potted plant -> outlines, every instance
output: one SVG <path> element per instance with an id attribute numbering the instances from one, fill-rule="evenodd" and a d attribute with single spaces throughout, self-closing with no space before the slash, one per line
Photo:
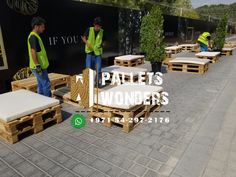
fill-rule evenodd
<path id="1" fill-rule="evenodd" d="M 225 42 L 225 38 L 227 33 L 227 20 L 228 22 L 227 16 L 223 16 L 220 20 L 217 26 L 217 28 L 215 34 L 213 36 L 213 47 L 214 51 L 221 51 L 223 47 Z"/>
<path id="2" fill-rule="evenodd" d="M 164 35 L 163 24 L 164 20 L 161 9 L 156 5 L 154 6 L 153 6 L 149 13 L 143 17 L 141 22 L 140 37 L 140 48 L 142 52 L 146 54 L 146 59 L 150 61 L 152 66 L 152 71 L 155 72 L 161 72 L 162 61 L 165 59 L 165 52 Z"/>

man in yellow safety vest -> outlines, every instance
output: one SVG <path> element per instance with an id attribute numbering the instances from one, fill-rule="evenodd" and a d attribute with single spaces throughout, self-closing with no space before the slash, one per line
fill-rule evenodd
<path id="1" fill-rule="evenodd" d="M 96 17 L 94 20 L 93 25 L 94 25 L 93 27 L 89 27 L 85 32 L 83 36 L 81 36 L 82 39 L 85 44 L 86 62 L 86 68 L 90 68 L 96 70 L 96 66 L 98 70 L 98 82 L 100 83 L 95 83 L 99 85 L 100 85 L 101 71 L 101 56 L 103 51 L 102 46 L 104 36 L 102 26 L 102 22 L 100 17 Z"/>
<path id="2" fill-rule="evenodd" d="M 38 93 L 46 96 L 51 97 L 51 86 L 50 81 L 48 77 L 47 69 L 49 65 L 49 64 L 45 48 L 42 40 L 39 34 L 43 33 L 45 29 L 45 21 L 43 18 L 39 17 L 34 17 L 31 22 L 32 31 L 30 33 L 27 40 L 28 47 L 29 61 L 30 68 L 37 79 L 37 83 L 38 85 L 37 89 Z"/>
<path id="3" fill-rule="evenodd" d="M 209 32 L 204 32 L 199 36 L 197 41 L 198 41 L 200 48 L 201 53 L 203 51 L 208 51 L 208 47 L 212 47 L 211 46 L 210 42 L 211 36 Z"/>

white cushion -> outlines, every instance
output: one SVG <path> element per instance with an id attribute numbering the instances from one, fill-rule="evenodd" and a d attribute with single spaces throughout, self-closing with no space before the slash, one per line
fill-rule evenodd
<path id="1" fill-rule="evenodd" d="M 147 69 L 143 68 L 131 67 L 127 67 L 114 65 L 108 67 L 102 68 L 102 72 L 115 73 L 113 72 L 124 73 L 126 75 L 130 75 L 130 73 L 133 73 L 133 76 L 135 76 L 139 74 L 141 72 L 147 72 Z"/>
<path id="2" fill-rule="evenodd" d="M 220 55 L 220 52 L 201 52 L 194 55 L 197 55 L 195 56 L 206 57 L 212 57 Z"/>
<path id="3" fill-rule="evenodd" d="M 169 61 L 169 63 L 184 63 L 195 64 L 199 64 L 203 65 L 208 63 L 211 61 L 208 59 L 202 59 L 191 57 L 178 57 L 174 59 Z"/>
<path id="4" fill-rule="evenodd" d="M 121 60 L 128 61 L 129 60 L 140 59 L 144 58 L 144 55 L 125 55 L 121 56 L 115 57 L 116 60 Z"/>
<path id="5" fill-rule="evenodd" d="M 167 47 L 164 49 L 168 50 L 172 50 L 181 49 L 181 46 L 169 46 L 171 47 Z"/>
<path id="6" fill-rule="evenodd" d="M 136 106 L 137 106 L 134 101 L 134 99 L 131 99 L 133 100 L 129 102 L 127 96 L 128 95 L 132 96 L 132 93 L 138 92 L 143 94 L 144 93 L 148 95 L 149 98 L 151 96 L 153 92 L 159 92 L 163 90 L 163 88 L 159 86 L 148 85 L 132 84 L 122 84 L 107 90 L 101 91 L 98 95 L 98 104 L 101 105 L 113 108 L 124 109 L 128 110 Z M 123 99 L 123 104 L 119 104 L 119 101 L 115 95 L 116 93 L 120 93 L 120 95 Z M 109 101 L 108 99 L 104 99 L 107 97 L 104 95 L 111 95 Z M 146 100 L 142 96 L 142 102 Z M 97 103 L 96 96 L 95 94 L 95 103 Z M 141 97 L 139 97 L 140 98 L 141 100 Z"/>
<path id="7" fill-rule="evenodd" d="M 185 47 L 194 47 L 199 45 L 197 44 L 182 44 L 178 46 Z"/>
<path id="8" fill-rule="evenodd" d="M 0 95 L 0 119 L 1 119 L 7 122 L 11 121 L 36 112 L 45 109 L 59 104 L 59 100 L 40 95 L 36 93 L 26 90 L 17 90 L 17 91 L 5 93 Z"/>

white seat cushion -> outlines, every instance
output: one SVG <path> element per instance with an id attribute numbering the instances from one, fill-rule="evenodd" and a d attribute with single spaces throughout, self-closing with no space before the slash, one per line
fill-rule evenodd
<path id="1" fill-rule="evenodd" d="M 199 45 L 197 44 L 182 44 L 178 46 L 185 47 L 194 47 Z"/>
<path id="2" fill-rule="evenodd" d="M 195 64 L 199 64 L 203 65 L 208 63 L 211 61 L 208 59 L 202 59 L 191 57 L 178 57 L 174 59 L 169 61 L 169 63 L 184 63 Z"/>
<path id="3" fill-rule="evenodd" d="M 124 55 L 120 56 L 114 58 L 117 60 L 124 60 L 125 61 L 137 59 L 144 58 L 144 55 Z"/>
<path id="4" fill-rule="evenodd" d="M 210 57 L 214 57 L 220 55 L 220 52 L 201 52 L 194 55 L 202 57 L 205 57 L 203 56 Z"/>
<path id="5" fill-rule="evenodd" d="M 155 92 L 159 92 L 163 90 L 163 88 L 159 86 L 148 85 L 132 84 L 126 83 L 128 84 L 119 85 L 110 89 L 102 91 L 98 94 L 98 104 L 101 105 L 113 108 L 124 109 L 128 110 L 136 106 L 134 99 L 133 99 L 130 101 L 128 101 L 128 96 L 132 97 L 132 94 L 138 93 L 138 92 L 142 94 L 144 93 L 149 97 Z M 142 96 L 138 98 L 136 97 L 134 98 L 141 99 L 142 99 L 142 103 L 146 99 Z M 119 101 L 121 100 L 119 98 L 124 98 L 123 99 L 123 103 L 122 105 Z M 95 94 L 95 103 L 97 103 L 96 96 Z M 106 97 L 106 95 L 108 95 L 111 97 Z M 116 96 L 117 93 L 119 93 L 119 95 Z M 117 96 L 120 97 L 118 98 L 117 98 Z"/>
<path id="6" fill-rule="evenodd" d="M 113 65 L 108 67 L 102 68 L 102 72 L 115 73 L 113 72 L 124 73 L 126 75 L 130 75 L 130 73 L 133 73 L 133 76 L 137 76 L 140 72 L 147 72 L 147 69 L 143 68 L 131 67 L 127 67 L 121 66 Z"/>
<path id="7" fill-rule="evenodd" d="M 169 50 L 174 50 L 181 49 L 181 46 L 169 46 L 171 47 L 167 47 L 164 49 Z"/>
<path id="8" fill-rule="evenodd" d="M 0 95 L 0 119 L 6 122 L 8 122 L 36 112 L 45 109 L 59 104 L 59 100 L 58 100 L 44 96 L 38 94 L 27 90 L 17 90 L 17 91 L 5 93 Z"/>

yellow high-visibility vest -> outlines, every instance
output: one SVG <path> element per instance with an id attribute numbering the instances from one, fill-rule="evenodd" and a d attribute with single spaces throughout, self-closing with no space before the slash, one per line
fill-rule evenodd
<path id="1" fill-rule="evenodd" d="M 102 55 L 103 50 L 102 49 L 102 45 L 101 47 L 102 43 L 103 33 L 103 29 L 100 29 L 100 30 L 97 35 L 95 40 L 95 36 L 94 27 L 90 27 L 89 30 L 88 42 L 92 45 L 92 49 L 90 49 L 86 44 L 85 47 L 85 52 L 87 53 L 94 52 L 94 54 L 98 56 L 98 55 Z"/>

